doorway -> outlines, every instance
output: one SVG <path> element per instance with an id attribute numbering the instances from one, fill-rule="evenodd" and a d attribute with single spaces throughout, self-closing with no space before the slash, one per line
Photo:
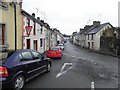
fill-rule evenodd
<path id="1" fill-rule="evenodd" d="M 27 39 L 27 49 L 30 49 L 30 39 Z"/>

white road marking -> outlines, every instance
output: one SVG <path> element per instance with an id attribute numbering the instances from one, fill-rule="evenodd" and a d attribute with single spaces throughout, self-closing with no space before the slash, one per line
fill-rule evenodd
<path id="1" fill-rule="evenodd" d="M 81 58 L 84 59 L 85 61 L 85 58 Z"/>
<path id="2" fill-rule="evenodd" d="M 79 57 L 68 54 L 64 53 L 64 55 L 69 56 L 73 58 L 85 60 L 93 62 L 94 60 L 87 59 L 82 57 Z"/>
<path id="3" fill-rule="evenodd" d="M 91 82 L 91 90 L 94 90 L 95 86 L 94 88 L 94 82 Z"/>
<path id="4" fill-rule="evenodd" d="M 58 73 L 56 77 L 57 78 L 61 76 L 61 75 L 66 73 L 68 71 L 65 71 Z"/>
<path id="5" fill-rule="evenodd" d="M 74 58 L 76 58 L 76 56 L 71 56 Z"/>
<path id="6" fill-rule="evenodd" d="M 56 78 L 57 78 L 64 74 L 69 70 L 72 69 L 72 64 L 73 63 L 64 63 L 64 64 L 61 69 L 59 73 L 57 74 Z M 70 66 L 67 70 L 64 71 L 64 70 L 67 65 L 69 66 L 70 64 L 71 68 Z"/>

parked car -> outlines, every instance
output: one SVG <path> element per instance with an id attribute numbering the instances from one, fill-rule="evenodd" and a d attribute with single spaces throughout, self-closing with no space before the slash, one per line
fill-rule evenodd
<path id="1" fill-rule="evenodd" d="M 49 72 L 52 64 L 51 65 L 51 60 L 49 58 L 45 58 L 38 52 L 34 50 L 30 50 L 26 49 L 28 50 L 19 50 L 13 51 L 15 50 L 9 50 L 0 52 L 0 82 L 2 82 L 3 89 L 7 87 L 19 90 L 22 89 L 25 83 L 26 82 L 30 80 L 35 77 L 44 72 Z"/>
<path id="2" fill-rule="evenodd" d="M 60 47 L 60 49 L 64 51 L 64 44 L 60 43 L 61 44 L 56 45 Z"/>
<path id="3" fill-rule="evenodd" d="M 62 56 L 62 49 L 61 51 L 60 47 L 56 46 L 52 47 L 51 46 L 50 50 L 47 51 L 46 56 L 49 58 L 61 58 Z"/>
<path id="4" fill-rule="evenodd" d="M 67 43 L 67 40 L 65 40 L 64 43 Z"/>
<path id="5" fill-rule="evenodd" d="M 65 45 L 65 42 L 64 41 L 60 42 L 64 45 Z"/>

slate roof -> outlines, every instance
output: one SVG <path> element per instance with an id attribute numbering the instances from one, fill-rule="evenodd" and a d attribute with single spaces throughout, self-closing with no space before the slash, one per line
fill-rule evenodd
<path id="1" fill-rule="evenodd" d="M 99 25 L 94 27 L 94 26 L 90 29 L 88 30 L 86 34 L 96 34 L 98 32 L 107 25 L 109 24 L 110 25 L 112 24 L 108 23 L 103 23 L 105 24 L 101 24 Z"/>
<path id="2" fill-rule="evenodd" d="M 21 11 L 22 14 L 28 18 L 49 29 L 49 27 L 47 23 L 45 23 L 37 19 L 28 13 L 29 13 L 22 9 Z M 46 24 L 46 25 L 45 25 Z M 47 26 L 46 25 L 47 25 Z"/>
<path id="3" fill-rule="evenodd" d="M 79 32 L 81 34 L 86 34 L 88 31 L 89 30 L 91 29 L 93 25 L 89 26 L 85 26 L 84 29 Z M 87 28 L 86 29 L 86 27 L 87 27 Z"/>
<path id="4" fill-rule="evenodd" d="M 86 31 L 83 29 L 79 31 L 79 34 L 82 34 Z"/>
<path id="5" fill-rule="evenodd" d="M 96 34 L 98 32 L 107 25 L 110 25 L 113 29 L 114 27 L 108 22 L 103 24 L 99 24 L 87 25 L 83 28 L 85 29 L 80 29 L 80 30 L 77 34 L 77 35 L 80 34 L 78 35 L 85 34 Z"/>

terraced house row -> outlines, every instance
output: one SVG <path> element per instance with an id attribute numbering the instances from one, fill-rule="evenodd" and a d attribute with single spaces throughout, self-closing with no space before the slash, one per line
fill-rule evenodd
<path id="1" fill-rule="evenodd" d="M 97 51 L 107 52 L 106 53 L 112 52 L 116 54 L 120 54 L 120 29 L 117 27 L 113 27 L 109 22 L 101 24 L 100 21 L 93 21 L 93 25 L 87 25 L 83 28 L 81 28 L 79 32 L 73 32 L 72 37 L 71 35 L 71 39 L 72 43 L 73 43 L 81 47 L 91 49 L 89 50 Z"/>
<path id="2" fill-rule="evenodd" d="M 40 17 L 37 17 L 36 19 L 34 12 L 31 16 L 29 13 L 22 9 L 22 4 L 21 0 L 19 1 L 21 2 L 17 2 L 15 6 L 16 6 L 16 28 L 15 25 L 15 11 L 14 2 L 7 2 L 7 0 L 4 0 L 0 1 L 0 48 L 3 49 L 15 49 L 15 45 L 15 43 L 17 47 L 16 48 L 19 49 L 33 49 L 38 51 L 42 53 L 49 49 L 52 46 L 54 46 L 58 44 L 64 40 L 64 38 L 60 31 L 55 28 L 50 28 L 49 24 L 40 19 Z M 16 36 L 15 33 L 15 27 L 16 29 Z M 16 38 L 16 43 L 15 41 Z"/>

